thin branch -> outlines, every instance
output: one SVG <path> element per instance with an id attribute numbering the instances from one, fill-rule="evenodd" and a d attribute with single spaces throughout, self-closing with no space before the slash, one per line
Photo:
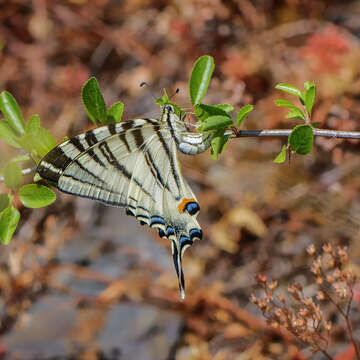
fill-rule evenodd
<path id="1" fill-rule="evenodd" d="M 33 167 L 24 169 L 21 170 L 22 175 L 26 175 L 31 173 L 35 171 L 36 170 L 36 166 Z M 0 176 L 0 182 L 4 182 L 4 177 L 2 176 Z"/>
<path id="2" fill-rule="evenodd" d="M 234 134 L 233 134 L 232 138 L 247 137 L 288 137 L 292 130 L 290 129 L 276 129 L 274 130 L 239 130 Z M 322 137 L 342 139 L 360 139 L 360 131 L 343 131 L 320 129 L 313 129 L 314 136 L 318 136 Z"/>
<path id="3" fill-rule="evenodd" d="M 233 132 L 227 134 L 232 134 L 231 138 L 250 137 L 288 137 L 292 130 L 290 129 L 261 130 L 240 130 L 233 128 Z M 333 130 L 317 129 L 313 129 L 314 136 L 318 136 L 322 137 L 342 139 L 360 139 L 360 131 L 341 131 Z M 25 175 L 35 171 L 36 167 L 21 170 L 23 175 Z M 4 177 L 0 175 L 0 182 L 4 182 Z"/>

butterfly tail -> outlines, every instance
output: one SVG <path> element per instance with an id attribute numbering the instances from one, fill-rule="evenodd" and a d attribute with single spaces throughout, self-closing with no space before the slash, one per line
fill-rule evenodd
<path id="1" fill-rule="evenodd" d="M 183 301 L 185 298 L 185 283 L 183 270 L 182 265 L 182 258 L 178 242 L 174 239 L 171 240 L 171 245 L 172 253 L 174 264 L 178 279 L 179 285 L 180 295 Z"/>

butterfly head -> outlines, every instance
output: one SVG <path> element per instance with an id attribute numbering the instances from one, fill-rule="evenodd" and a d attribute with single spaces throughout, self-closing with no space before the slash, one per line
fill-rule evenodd
<path id="1" fill-rule="evenodd" d="M 172 104 L 168 103 L 167 104 L 161 105 L 162 114 L 161 115 L 161 120 L 164 122 L 169 124 L 169 122 L 174 126 L 175 124 L 182 123 L 186 115 L 186 114 L 180 107 L 175 104 L 171 103 Z"/>
<path id="2" fill-rule="evenodd" d="M 161 119 L 166 122 L 168 118 L 174 115 L 176 116 L 176 112 L 174 106 L 170 104 L 166 104 L 162 106 L 161 105 L 162 111 Z"/>

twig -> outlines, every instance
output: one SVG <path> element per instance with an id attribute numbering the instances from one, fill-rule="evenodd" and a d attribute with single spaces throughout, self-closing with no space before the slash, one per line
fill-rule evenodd
<path id="1" fill-rule="evenodd" d="M 22 175 L 26 175 L 31 173 L 35 171 L 36 170 L 36 166 L 33 167 L 24 169 L 21 170 Z M 4 177 L 2 176 L 0 176 L 0 182 L 4 182 Z"/>
<path id="2" fill-rule="evenodd" d="M 232 134 L 231 138 L 250 137 L 288 137 L 292 130 L 290 129 L 261 130 L 239 130 L 232 127 Z M 345 139 L 360 139 L 360 131 L 341 131 L 333 130 L 317 129 L 313 129 L 314 136 L 318 136 L 330 138 Z M 35 171 L 36 167 L 31 168 L 23 169 L 21 174 L 25 175 Z M 0 175 L 0 182 L 4 182 L 4 177 Z"/>
<path id="3" fill-rule="evenodd" d="M 292 130 L 290 129 L 276 129 L 274 130 L 239 130 L 230 138 L 249 137 L 288 137 Z M 343 131 L 320 129 L 313 129 L 314 136 L 318 136 L 322 137 L 342 139 L 360 139 L 360 131 Z"/>

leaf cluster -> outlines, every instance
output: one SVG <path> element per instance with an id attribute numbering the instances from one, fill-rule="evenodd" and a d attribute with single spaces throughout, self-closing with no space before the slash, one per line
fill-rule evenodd
<path id="1" fill-rule="evenodd" d="M 9 192 L 4 194 L 0 194 L 0 241 L 4 244 L 8 244 L 18 224 L 20 217 L 20 213 L 14 204 L 16 196 L 24 206 L 31 208 L 37 208 L 49 205 L 56 199 L 55 193 L 46 186 L 33 184 L 23 185 L 24 180 L 20 164 L 32 162 L 38 163 L 42 157 L 56 145 L 54 138 L 46 129 L 41 126 L 39 115 L 32 115 L 26 123 L 22 112 L 14 97 L 7 91 L 0 92 L 0 110 L 4 118 L 0 120 L 0 138 L 4 140 L 8 145 L 19 150 L 20 155 L 15 156 L 6 162 L 0 169 L 0 174 Z"/>
<path id="2" fill-rule="evenodd" d="M 280 107 L 288 108 L 289 111 L 285 117 L 288 119 L 302 120 L 304 124 L 297 125 L 292 130 L 288 138 L 288 146 L 284 145 L 278 155 L 274 160 L 275 163 L 283 163 L 286 159 L 286 154 L 288 150 L 301 155 L 305 155 L 311 152 L 314 140 L 313 129 L 319 124 L 311 123 L 311 116 L 312 110 L 315 100 L 316 91 L 315 84 L 311 82 L 305 82 L 304 85 L 305 90 L 303 92 L 291 85 L 283 83 L 276 85 L 276 88 L 284 92 L 288 93 L 297 97 L 300 103 L 300 107 L 287 100 L 281 99 L 275 100 L 275 104 Z"/>

